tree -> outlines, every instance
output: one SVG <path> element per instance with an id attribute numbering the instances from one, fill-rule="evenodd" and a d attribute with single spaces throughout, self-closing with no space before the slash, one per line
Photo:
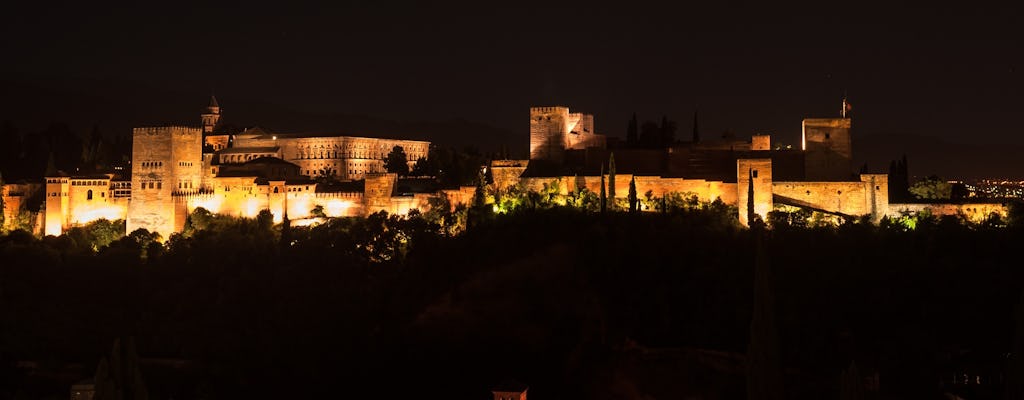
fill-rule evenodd
<path id="1" fill-rule="evenodd" d="M 409 174 L 409 171 L 407 155 L 402 147 L 396 145 L 387 156 L 385 162 L 385 169 L 390 173 L 395 173 L 401 176 L 405 176 Z"/>
<path id="2" fill-rule="evenodd" d="M 663 116 L 661 123 L 659 127 L 660 139 L 660 147 L 666 147 L 672 145 L 675 141 L 675 137 L 677 128 L 675 122 L 667 119 L 667 116 Z"/>
<path id="3" fill-rule="evenodd" d="M 748 171 L 748 185 L 747 204 L 747 208 L 746 212 L 747 216 L 747 222 L 748 226 L 754 226 L 754 222 L 756 214 L 754 210 L 755 206 L 754 195 L 753 172 Z"/>
<path id="4" fill-rule="evenodd" d="M 634 112 L 628 124 L 626 138 L 628 147 L 636 147 L 638 143 L 638 125 L 637 116 L 635 112 Z"/>
<path id="5" fill-rule="evenodd" d="M 616 174 L 614 157 L 614 153 L 611 153 L 609 160 L 608 185 L 608 198 L 611 200 L 607 203 L 613 211 L 616 205 L 615 201 L 616 195 L 615 174 Z"/>
<path id="6" fill-rule="evenodd" d="M 327 216 L 324 211 L 324 207 L 321 205 L 317 205 L 311 209 L 310 213 L 312 217 L 317 218 L 326 218 Z"/>
<path id="7" fill-rule="evenodd" d="M 946 200 L 950 199 L 952 191 L 952 184 L 941 179 L 936 176 L 931 176 L 916 183 L 909 188 L 909 192 L 916 198 L 920 200 Z"/>
<path id="8" fill-rule="evenodd" d="M 658 148 L 661 144 L 662 140 L 661 133 L 661 128 L 656 122 L 650 121 L 646 121 L 641 125 L 639 141 L 642 147 L 647 148 Z"/>
<path id="9" fill-rule="evenodd" d="M 636 212 L 638 208 L 638 200 L 635 181 L 635 176 L 631 178 L 629 186 L 628 198 L 629 204 L 629 212 Z"/>
<path id="10" fill-rule="evenodd" d="M 774 314 L 775 305 L 771 271 L 764 239 L 763 224 L 751 220 L 751 232 L 754 239 L 755 254 L 754 267 L 754 307 L 752 315 L 747 352 L 747 398 L 751 400 L 774 400 L 783 398 L 782 375 L 779 356 L 778 339 Z"/>
<path id="11" fill-rule="evenodd" d="M 604 166 L 602 163 L 600 174 L 601 174 L 600 189 L 599 199 L 600 205 L 600 212 L 603 213 L 607 210 L 607 196 L 606 191 L 604 170 Z"/>
<path id="12" fill-rule="evenodd" d="M 115 339 L 114 344 L 109 357 L 103 358 L 99 363 L 94 377 L 95 387 L 94 400 L 143 400 L 148 399 L 148 393 L 139 368 L 139 362 L 133 338 L 129 338 L 123 342 L 119 339 Z"/>

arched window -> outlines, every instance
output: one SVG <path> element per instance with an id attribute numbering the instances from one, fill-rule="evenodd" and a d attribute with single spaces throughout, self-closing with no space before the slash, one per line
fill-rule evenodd
<path id="1" fill-rule="evenodd" d="M 88 190 L 87 193 L 87 200 L 92 200 L 93 198 L 93 192 L 92 190 Z"/>
<path id="2" fill-rule="evenodd" d="M 278 192 L 279 194 L 279 189 L 278 187 L 274 187 L 274 189 L 273 193 L 277 194 Z"/>

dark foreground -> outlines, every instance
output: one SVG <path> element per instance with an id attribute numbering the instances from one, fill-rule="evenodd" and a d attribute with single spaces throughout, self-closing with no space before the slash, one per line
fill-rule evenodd
<path id="1" fill-rule="evenodd" d="M 18 232 L 0 238 L 0 398 L 66 398 L 70 384 L 92 376 L 99 360 L 108 354 L 116 337 L 133 337 L 150 399 L 375 395 L 380 398 L 489 398 L 492 386 L 510 378 L 530 384 L 530 398 L 745 398 L 745 359 L 754 301 L 755 253 L 751 231 L 736 227 L 729 216 L 710 209 L 657 215 L 589 214 L 568 210 L 526 211 L 473 223 L 469 231 L 451 238 L 423 218 L 334 220 L 318 227 L 286 230 L 253 220 L 215 220 L 162 246 L 137 233 L 94 252 L 94 238 L 82 232 L 40 241 Z M 1015 313 L 1024 283 L 1024 263 L 1018 250 L 1024 231 L 934 221 L 909 229 L 852 224 L 834 228 L 781 228 L 767 232 L 765 258 L 771 269 L 774 304 L 768 315 L 779 336 L 778 352 L 787 398 L 828 399 L 850 390 L 841 377 L 853 364 L 866 396 L 877 398 L 939 398 L 948 391 L 972 398 L 998 398 L 1011 374 Z"/>

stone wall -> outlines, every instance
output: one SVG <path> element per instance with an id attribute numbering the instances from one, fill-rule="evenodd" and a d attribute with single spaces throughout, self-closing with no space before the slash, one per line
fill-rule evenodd
<path id="1" fill-rule="evenodd" d="M 991 214 L 996 214 L 1003 218 L 1008 217 L 1008 206 L 1004 203 L 976 203 L 954 204 L 947 203 L 937 204 L 915 203 L 894 203 L 889 205 L 889 216 L 898 216 L 904 213 L 917 213 L 925 211 L 937 216 L 947 216 L 962 215 L 968 220 L 976 223 L 984 221 Z"/>
<path id="2" fill-rule="evenodd" d="M 653 176 L 638 176 L 636 178 L 637 196 L 642 199 L 648 191 L 652 192 L 652 196 L 663 197 L 669 193 L 692 194 L 697 196 L 701 202 L 711 202 L 717 199 L 731 205 L 736 204 L 736 184 L 698 179 L 668 178 Z M 594 193 L 600 193 L 601 176 L 564 176 L 562 177 L 536 177 L 522 178 L 520 182 L 526 190 L 535 191 L 543 191 L 546 185 L 551 185 L 554 181 L 559 187 L 559 194 L 566 195 L 570 191 L 584 188 Z M 628 198 L 629 182 L 635 176 L 631 174 L 616 174 L 615 198 L 624 199 Z M 605 184 L 607 185 L 609 175 L 605 174 Z M 614 197 L 608 193 L 609 198 Z"/>
<path id="3" fill-rule="evenodd" d="M 767 219 L 767 214 L 774 209 L 773 198 L 772 166 L 771 159 L 738 159 L 737 164 L 737 181 L 736 185 L 737 195 L 736 202 L 740 224 L 749 225 L 748 214 L 748 199 L 750 195 L 751 181 L 753 181 L 754 213 L 758 215 L 763 219 Z"/>
<path id="4" fill-rule="evenodd" d="M 203 165 L 202 152 L 202 133 L 199 128 L 178 126 L 135 128 L 133 132 L 133 145 L 132 196 L 128 209 L 127 229 L 129 233 L 137 229 L 143 228 L 158 233 L 166 239 L 172 233 L 180 231 L 185 223 L 177 207 L 184 207 L 185 203 L 173 200 L 180 183 L 187 183 L 198 192 L 202 180 L 201 171 Z"/>
<path id="5" fill-rule="evenodd" d="M 528 160 L 492 160 L 490 165 L 492 180 L 495 187 L 500 190 L 506 189 L 519 183 L 519 178 L 526 169 L 529 162 Z"/>
<path id="6" fill-rule="evenodd" d="M 69 186 L 67 226 L 82 225 L 101 219 L 106 219 L 111 221 L 127 218 L 129 198 L 114 196 L 110 178 L 84 178 L 71 177 Z"/>
<path id="7" fill-rule="evenodd" d="M 31 183 L 24 183 L 12 184 L 8 183 L 0 187 L 0 200 L 2 200 L 3 210 L 3 225 L 1 228 L 10 228 L 15 221 L 19 213 L 23 211 L 29 198 L 37 195 L 45 189 L 45 184 Z M 24 210 L 31 212 L 35 212 L 38 210 Z"/>

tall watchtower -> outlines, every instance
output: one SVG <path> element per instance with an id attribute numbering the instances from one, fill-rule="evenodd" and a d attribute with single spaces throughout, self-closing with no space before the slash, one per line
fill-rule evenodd
<path id="1" fill-rule="evenodd" d="M 213 132 L 220 120 L 220 108 L 215 96 L 211 96 L 210 104 L 206 107 L 205 111 L 202 115 L 201 113 L 203 128 L 202 134 L 209 134 Z"/>
<path id="2" fill-rule="evenodd" d="M 166 239 L 170 234 L 181 230 L 184 225 L 184 213 L 180 211 L 181 205 L 176 201 L 176 196 L 196 190 L 200 187 L 202 168 L 202 132 L 199 128 L 180 126 L 134 128 L 133 134 L 132 177 L 132 197 L 129 205 L 127 223 L 127 233 L 142 228 L 159 233 Z"/>
<path id="3" fill-rule="evenodd" d="M 66 176 L 57 175 L 46 177 L 45 221 L 44 234 L 57 236 L 61 235 L 68 226 L 69 216 L 69 206 L 70 178 Z"/>
<path id="4" fill-rule="evenodd" d="M 851 118 L 804 119 L 802 125 L 802 148 L 805 154 L 805 178 L 810 181 L 839 181 L 851 179 L 852 148 L 851 135 Z"/>

